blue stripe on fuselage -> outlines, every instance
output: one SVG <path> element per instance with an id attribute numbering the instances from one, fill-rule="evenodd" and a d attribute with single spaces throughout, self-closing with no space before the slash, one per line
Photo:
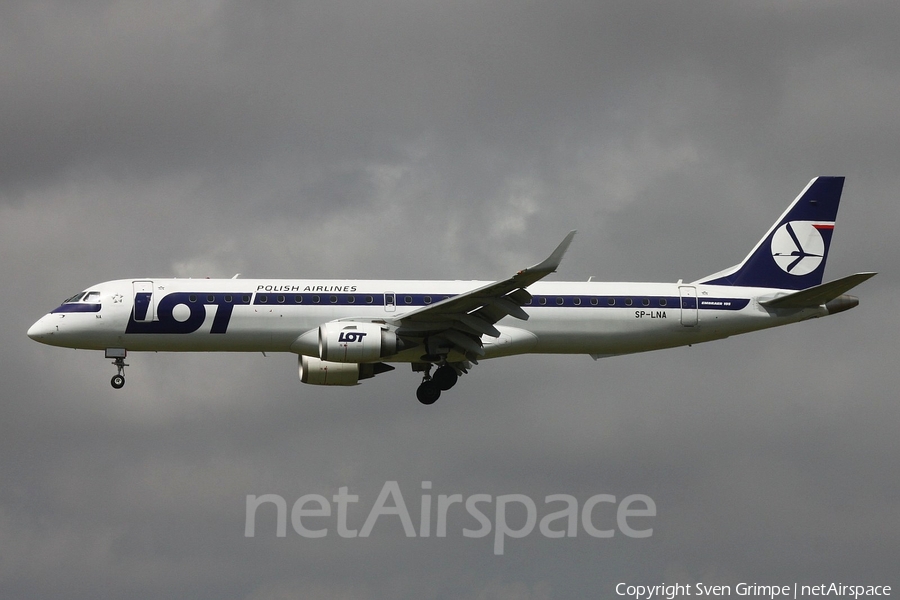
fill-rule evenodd
<path id="1" fill-rule="evenodd" d="M 524 306 L 529 307 L 613 308 L 695 308 L 695 298 L 685 298 L 682 306 L 682 299 L 677 296 L 655 296 L 633 295 L 626 296 L 566 295 L 533 295 L 532 301 Z M 253 304 L 257 305 L 368 306 L 380 306 L 384 304 L 384 294 L 311 294 L 307 293 L 291 294 L 266 293 L 256 293 Z M 429 305 L 454 296 L 443 294 L 435 295 L 394 293 L 396 307 L 420 307 Z M 712 298 L 700 297 L 699 308 L 706 310 L 740 310 L 748 305 L 750 300 L 746 298 Z"/>

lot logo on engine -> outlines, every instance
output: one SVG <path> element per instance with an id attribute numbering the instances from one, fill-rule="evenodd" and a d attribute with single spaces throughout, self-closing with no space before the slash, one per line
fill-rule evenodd
<path id="1" fill-rule="evenodd" d="M 367 334 L 366 332 L 348 331 L 343 331 L 339 333 L 338 342 L 361 342 Z"/>

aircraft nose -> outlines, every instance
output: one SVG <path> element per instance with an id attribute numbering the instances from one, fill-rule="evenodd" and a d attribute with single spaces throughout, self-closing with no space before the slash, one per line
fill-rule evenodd
<path id="1" fill-rule="evenodd" d="M 51 334 L 51 329 L 45 316 L 40 319 L 29 328 L 26 335 L 33 340 L 38 341 L 42 341 Z"/>

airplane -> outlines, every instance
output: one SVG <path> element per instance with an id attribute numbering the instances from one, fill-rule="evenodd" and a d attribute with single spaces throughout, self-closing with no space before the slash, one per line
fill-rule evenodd
<path id="1" fill-rule="evenodd" d="M 298 355 L 300 381 L 311 385 L 350 386 L 395 368 L 391 363 L 407 363 L 423 377 L 416 394 L 421 404 L 432 404 L 481 360 L 528 353 L 583 354 L 598 358 L 695 344 L 842 312 L 858 305 L 858 299 L 845 293 L 876 274 L 865 271 L 822 284 L 823 276 L 845 178 L 817 176 L 807 185 L 740 264 L 689 283 L 546 282 L 541 280 L 556 271 L 576 232 L 572 230 L 545 260 L 498 282 L 460 281 L 273 279 L 214 279 L 133 278 L 104 282 L 77 293 L 37 321 L 26 333 L 31 339 L 57 347 L 102 350 L 118 371 L 111 381 L 113 389 L 125 386 L 126 353 L 148 351 L 197 352 L 289 352 Z"/>

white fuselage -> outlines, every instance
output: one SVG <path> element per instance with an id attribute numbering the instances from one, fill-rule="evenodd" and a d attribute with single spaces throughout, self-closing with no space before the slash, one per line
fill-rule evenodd
<path id="1" fill-rule="evenodd" d="M 490 283 L 477 281 L 429 281 L 222 279 L 145 279 L 109 281 L 87 289 L 97 293 L 82 300 L 65 303 L 36 322 L 27 335 L 49 345 L 88 349 L 124 348 L 130 351 L 176 351 L 291 352 L 297 337 L 327 322 L 343 319 L 392 320 L 408 312 Z M 482 336 L 486 358 L 526 353 L 590 354 L 596 358 L 692 344 L 829 314 L 825 306 L 788 310 L 765 309 L 757 300 L 775 296 L 780 290 L 724 286 L 665 283 L 537 282 L 528 288 L 534 299 L 523 308 L 530 318 L 526 321 L 507 317 L 496 323 L 501 337 Z M 416 362 L 422 353 L 421 346 L 379 359 L 384 362 Z"/>

